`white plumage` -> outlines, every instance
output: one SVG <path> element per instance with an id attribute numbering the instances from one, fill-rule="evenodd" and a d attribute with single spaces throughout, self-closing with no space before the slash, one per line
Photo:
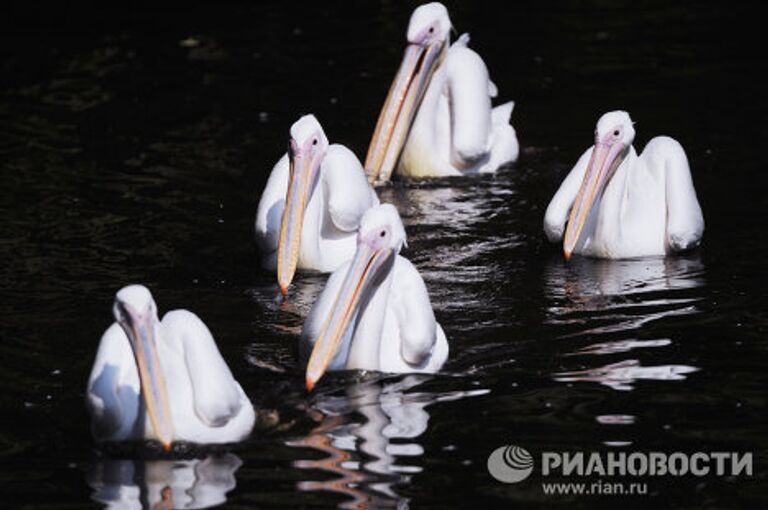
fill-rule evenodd
<path id="1" fill-rule="evenodd" d="M 92 419 L 92 429 L 97 441 L 112 441 L 158 439 L 168 448 L 173 440 L 201 443 L 222 443 L 238 441 L 248 436 L 254 424 L 255 414 L 252 404 L 236 380 L 222 357 L 208 328 L 195 314 L 185 310 L 170 311 L 159 322 L 156 306 L 149 291 L 139 284 L 122 288 L 117 294 L 114 310 L 116 322 L 109 327 L 102 337 L 88 383 L 86 403 Z M 146 367 L 143 377 L 139 366 Z M 154 400 L 147 401 L 147 392 Z"/>
<path id="2" fill-rule="evenodd" d="M 514 105 L 511 101 L 495 107 L 491 107 L 491 98 L 496 97 L 496 87 L 490 80 L 487 68 L 479 55 L 467 46 L 470 37 L 465 33 L 448 50 L 445 62 L 435 73 L 417 114 L 397 166 L 397 172 L 402 176 L 414 178 L 469 175 L 476 173 L 492 173 L 504 164 L 518 160 L 519 145 L 514 128 L 509 124 Z"/>
<path id="3" fill-rule="evenodd" d="M 405 242 L 405 232 L 396 209 L 391 204 L 384 204 L 369 210 L 362 218 L 355 257 L 335 271 L 331 276 L 307 318 L 301 336 L 301 354 L 307 365 L 307 384 L 310 389 L 326 370 L 357 369 L 391 372 L 437 372 L 448 357 L 448 343 L 444 332 L 435 319 L 425 284 L 415 267 L 398 253 Z"/>
<path id="4" fill-rule="evenodd" d="M 292 280 L 296 268 L 330 273 L 351 257 L 355 249 L 355 237 L 361 216 L 369 207 L 378 204 L 378 198 L 368 183 L 361 164 L 354 154 L 344 146 L 336 144 L 330 145 L 317 119 L 311 115 L 306 115 L 293 124 L 290 131 L 290 150 L 277 163 L 271 173 L 259 203 L 255 223 L 256 239 L 262 254 L 262 264 L 265 269 L 278 272 L 278 281 L 284 293 Z"/>
<path id="5" fill-rule="evenodd" d="M 380 182 L 388 180 L 395 168 L 400 175 L 413 178 L 452 176 L 494 172 L 502 165 L 517 160 L 519 146 L 514 128 L 508 123 L 515 103 L 509 102 L 493 108 L 490 100 L 497 96 L 497 88 L 490 79 L 487 67 L 480 56 L 468 47 L 469 37 L 466 33 L 449 47 L 451 24 L 446 7 L 436 2 L 417 7 L 410 19 L 407 36 L 409 44 L 382 111 L 370 145 L 365 165 L 370 180 Z"/>
<path id="6" fill-rule="evenodd" d="M 588 149 L 580 158 L 550 202 L 545 215 L 544 231 L 551 242 L 563 241 L 566 258 L 573 253 L 602 258 L 626 258 L 667 254 L 692 248 L 699 244 L 704 230 L 704 220 L 694 187 L 686 154 L 678 142 L 668 137 L 657 137 L 651 140 L 639 156 L 631 145 L 635 134 L 632 121 L 626 112 L 616 111 L 604 114 L 598 122 L 596 132 L 596 145 Z"/>

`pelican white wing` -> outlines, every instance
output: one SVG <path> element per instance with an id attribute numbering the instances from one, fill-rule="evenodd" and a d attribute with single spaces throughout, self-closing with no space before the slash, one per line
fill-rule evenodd
<path id="1" fill-rule="evenodd" d="M 200 443 L 222 443 L 242 440 L 249 435 L 255 421 L 255 413 L 251 402 L 235 379 L 221 355 L 209 330 L 196 315 L 185 310 L 171 311 L 158 322 L 154 302 L 145 287 L 129 286 L 119 291 L 115 306 L 116 322 L 103 334 L 88 383 L 86 401 L 92 420 L 92 429 L 97 441 L 112 441 L 158 439 L 169 449 L 171 441 L 179 440 Z"/>

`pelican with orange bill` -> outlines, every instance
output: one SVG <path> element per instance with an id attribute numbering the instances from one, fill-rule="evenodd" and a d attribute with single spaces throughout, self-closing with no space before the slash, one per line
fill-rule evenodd
<path id="1" fill-rule="evenodd" d="M 256 238 L 262 254 L 262 264 L 265 269 L 276 272 L 281 294 L 286 295 L 297 269 L 331 272 L 351 257 L 355 249 L 355 235 L 361 215 L 371 206 L 378 204 L 378 198 L 366 179 L 362 166 L 354 154 L 343 145 L 330 144 L 321 126 L 313 115 L 306 115 L 293 124 L 290 131 L 288 152 L 274 167 L 260 200 L 256 217 Z"/>
<path id="2" fill-rule="evenodd" d="M 628 258 L 669 254 L 691 249 L 700 243 L 704 228 L 704 220 L 694 187 L 687 157 L 679 143 L 670 137 L 654 137 L 639 156 L 632 145 L 635 135 L 634 124 L 625 111 L 613 111 L 603 115 L 597 123 L 594 145 L 584 153 L 566 178 L 548 206 L 544 221 L 544 230 L 551 242 L 563 242 L 563 251 L 567 261 L 574 253 L 601 258 Z"/>
<path id="3" fill-rule="evenodd" d="M 306 388 L 311 391 L 326 371 L 350 369 L 375 370 L 386 372 L 437 372 L 448 357 L 448 343 L 444 332 L 435 319 L 426 287 L 419 273 L 410 262 L 398 254 L 406 241 L 404 228 L 396 208 L 390 204 L 383 204 L 372 208 L 362 217 L 357 239 L 357 248 L 353 258 L 332 274 L 306 320 L 302 332 L 300 349 L 302 358 L 306 366 Z"/>
<path id="4" fill-rule="evenodd" d="M 140 285 L 129 285 L 117 293 L 113 308 L 116 322 L 103 334 L 88 383 L 86 402 L 92 421 L 92 432 L 98 441 L 158 440 L 167 452 L 175 441 L 202 443 L 223 443 L 239 441 L 248 436 L 254 424 L 255 414 L 252 404 L 230 372 L 205 324 L 195 315 L 185 310 L 178 310 L 167 313 L 161 322 L 158 318 L 156 306 L 148 289 Z"/>
<path id="5" fill-rule="evenodd" d="M 490 80 L 486 66 L 478 54 L 467 47 L 469 38 L 466 34 L 450 45 L 451 22 L 446 8 L 438 2 L 421 5 L 412 13 L 407 32 L 407 45 L 400 65 L 383 106 L 371 140 L 364 165 L 371 183 L 387 182 L 396 170 L 405 177 L 418 178 L 493 172 L 501 165 L 516 159 L 519 150 L 516 134 L 508 122 L 514 105 L 510 102 L 492 109 L 491 98 L 496 96 L 496 88 Z"/>

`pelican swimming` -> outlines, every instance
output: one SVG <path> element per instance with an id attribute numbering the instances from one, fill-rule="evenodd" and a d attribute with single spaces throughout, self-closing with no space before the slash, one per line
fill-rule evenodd
<path id="1" fill-rule="evenodd" d="M 297 268 L 330 273 L 352 256 L 355 250 L 355 236 L 361 216 L 369 207 L 378 204 L 378 198 L 368 182 L 359 160 L 348 148 L 337 144 L 330 145 L 321 125 L 313 115 L 305 115 L 290 127 L 289 150 L 277 163 L 273 169 L 260 200 L 255 221 L 256 238 L 263 256 L 263 267 L 269 271 L 277 270 L 277 277 L 281 292 L 285 295 Z"/>
<path id="2" fill-rule="evenodd" d="M 515 131 L 509 122 L 514 103 L 510 101 L 492 109 L 491 99 L 497 95 L 496 86 L 490 81 L 487 67 L 479 55 L 467 47 L 469 37 L 466 33 L 450 46 L 451 22 L 446 8 L 438 2 L 421 5 L 412 14 L 407 32 L 408 43 L 403 59 L 380 114 L 367 154 L 365 168 L 371 182 L 384 182 L 389 180 L 394 169 L 403 176 L 413 178 L 452 176 L 494 172 L 502 165 L 517 159 L 519 147 Z"/>
<path id="3" fill-rule="evenodd" d="M 166 313 L 162 321 L 158 320 L 157 308 L 148 289 L 140 285 L 130 285 L 117 292 L 113 310 L 116 321 L 109 327 L 102 337 L 88 383 L 86 403 L 91 417 L 93 435 L 100 441 L 114 441 L 156 439 L 168 450 L 175 440 L 199 443 L 226 443 L 242 440 L 250 434 L 255 420 L 254 408 L 222 357 L 208 328 L 195 314 L 185 310 L 177 310 Z"/>
<path id="4" fill-rule="evenodd" d="M 332 274 L 305 321 L 300 346 L 302 358 L 306 363 L 306 385 L 310 391 L 326 370 L 358 369 L 388 372 L 437 372 L 448 357 L 448 343 L 441 326 L 436 322 L 425 284 L 415 267 L 399 253 L 406 240 L 404 228 L 395 207 L 390 204 L 383 204 L 368 210 L 361 220 L 354 257 Z"/>
<path id="5" fill-rule="evenodd" d="M 699 244 L 704 230 L 704 220 L 694 187 L 686 155 L 680 144 L 672 138 L 662 136 L 651 139 L 639 157 L 632 145 L 635 133 L 631 119 L 625 111 L 614 111 L 605 114 L 599 119 L 595 133 L 595 144 L 582 155 L 550 202 L 545 215 L 544 230 L 550 241 L 559 242 L 562 238 L 565 257 L 569 259 L 573 253 L 602 258 L 627 258 L 667 254 L 690 249 Z"/>

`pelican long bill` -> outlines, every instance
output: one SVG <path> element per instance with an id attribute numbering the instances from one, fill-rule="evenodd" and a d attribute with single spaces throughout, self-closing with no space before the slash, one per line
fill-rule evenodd
<path id="1" fill-rule="evenodd" d="M 376 279 L 380 268 L 393 260 L 394 250 L 387 248 L 375 249 L 361 242 L 351 263 L 341 287 L 329 314 L 324 321 L 311 353 L 306 370 L 306 386 L 309 392 L 325 372 L 337 353 L 342 339 L 349 326 L 359 309 L 362 297 L 366 295 L 367 290 Z"/>
<path id="2" fill-rule="evenodd" d="M 435 71 L 443 60 L 447 46 L 445 42 L 439 41 L 426 44 L 411 43 L 407 47 L 400 67 L 393 81 L 382 109 L 368 150 L 364 167 L 371 183 L 382 182 L 389 180 L 404 146 L 424 94 Z"/>
<path id="3" fill-rule="evenodd" d="M 297 147 L 293 147 L 293 141 L 289 149 L 290 164 L 289 169 L 289 181 L 281 223 L 278 242 L 277 269 L 277 278 L 282 294 L 285 296 L 295 274 L 299 257 L 304 216 L 317 172 L 315 167 L 319 166 L 321 158 L 300 154 Z"/>
<path id="4" fill-rule="evenodd" d="M 569 260 L 580 238 L 581 234 L 593 208 L 600 198 L 609 180 L 624 158 L 627 147 L 619 143 L 612 144 L 596 141 L 581 185 L 569 215 L 563 243 L 564 257 Z"/>
<path id="5" fill-rule="evenodd" d="M 155 433 L 166 451 L 170 450 L 174 434 L 170 406 L 165 379 L 156 348 L 155 330 L 151 314 L 147 313 L 140 317 L 129 308 L 125 308 L 126 316 L 130 318 L 129 322 L 123 325 L 129 338 L 139 375 L 141 387 L 141 391 L 149 418 Z"/>

